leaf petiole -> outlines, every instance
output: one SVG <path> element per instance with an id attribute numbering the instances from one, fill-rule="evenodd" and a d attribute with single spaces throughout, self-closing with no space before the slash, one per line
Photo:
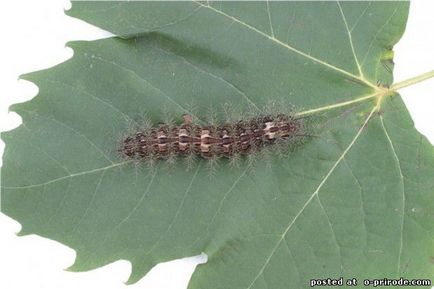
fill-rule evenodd
<path id="1" fill-rule="evenodd" d="M 434 77 L 434 70 L 430 70 L 432 71 L 427 72 L 412 78 L 393 84 L 390 88 L 390 90 L 395 91 L 418 83 L 428 79 Z"/>

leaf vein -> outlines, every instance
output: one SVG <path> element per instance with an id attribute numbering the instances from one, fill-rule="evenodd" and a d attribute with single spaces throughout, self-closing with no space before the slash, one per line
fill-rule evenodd
<path id="1" fill-rule="evenodd" d="M 240 89 L 235 85 L 229 81 L 222 77 L 211 72 L 205 70 L 196 65 L 189 61 L 184 57 L 175 53 L 162 48 L 157 46 L 153 46 L 155 48 L 170 55 L 173 55 L 180 58 L 188 65 L 200 72 L 207 75 L 211 76 L 211 77 L 220 81 L 226 84 L 236 91 L 239 94 L 243 97 L 252 105 L 258 110 L 260 110 L 259 109 L 255 103 Z"/>
<path id="2" fill-rule="evenodd" d="M 65 128 L 66 128 L 85 140 L 93 147 L 108 161 L 112 164 L 114 164 L 114 162 L 108 157 L 106 153 L 104 153 L 102 149 L 98 146 L 85 135 L 79 132 L 75 129 L 69 125 L 52 117 L 44 116 L 33 111 L 27 111 L 28 113 L 37 115 L 38 116 L 45 119 L 49 120 L 58 124 Z"/>
<path id="3" fill-rule="evenodd" d="M 270 29 L 271 37 L 275 37 L 273 26 L 271 14 L 270 9 L 270 4 L 269 0 L 266 0 L 266 6 L 268 17 Z"/>
<path id="4" fill-rule="evenodd" d="M 153 183 L 158 170 L 159 169 L 156 169 L 151 178 L 147 186 L 147 187 L 141 197 L 128 215 L 121 220 L 114 228 L 115 229 L 119 228 L 122 224 L 126 222 L 137 210 L 144 200 L 149 192 L 151 187 Z"/>
<path id="5" fill-rule="evenodd" d="M 199 172 L 200 164 L 197 167 L 196 171 L 191 180 L 187 188 L 177 209 L 174 216 L 171 221 L 171 222 L 166 230 L 163 234 L 161 234 L 157 241 L 151 247 L 145 254 L 145 256 L 149 255 L 157 246 L 162 239 L 169 233 L 179 214 L 190 191 L 198 173 Z"/>
<path id="6" fill-rule="evenodd" d="M 209 231 L 210 226 L 214 223 L 216 217 L 220 211 L 222 207 L 224 202 L 229 194 L 231 193 L 238 183 L 245 175 L 247 172 L 249 168 L 249 166 L 247 166 L 243 173 L 237 178 L 231 186 L 225 193 L 222 198 L 216 211 L 210 221 L 207 227 L 207 231 Z"/>
<path id="7" fill-rule="evenodd" d="M 39 146 L 35 145 L 34 142 L 30 141 L 27 143 L 29 144 L 35 148 L 46 156 L 52 160 L 62 169 L 68 174 L 72 174 L 71 173 L 67 168 L 67 167 L 62 164 L 62 163 L 51 155 L 49 154 Z M 23 122 L 23 126 L 30 134 L 31 132 L 31 131 Z"/>
<path id="8" fill-rule="evenodd" d="M 378 36 L 381 32 L 389 23 L 392 19 L 398 10 L 398 6 L 396 6 L 396 7 L 392 14 L 391 15 L 377 32 L 374 36 L 372 40 L 371 40 L 367 50 L 362 61 L 360 65 L 363 67 L 369 53 L 372 48 L 372 47 Z"/>
<path id="9" fill-rule="evenodd" d="M 44 79 L 47 81 L 69 87 L 70 88 L 77 91 L 85 94 L 100 102 L 114 111 L 121 114 L 123 116 L 129 121 L 133 122 L 137 124 L 138 123 L 127 114 L 116 107 L 112 105 L 112 104 L 93 94 L 87 91 L 61 81 L 50 79 Z"/>
<path id="10" fill-rule="evenodd" d="M 363 195 L 364 190 L 363 189 L 361 184 L 359 180 L 354 173 L 353 170 L 344 157 L 343 162 L 348 169 L 349 172 L 356 182 L 359 188 L 360 198 L 361 205 L 360 208 L 361 213 L 363 220 L 362 224 L 363 224 L 364 231 L 365 235 L 365 246 L 367 242 L 367 233 L 366 218 L 365 207 L 365 203 Z"/>
<path id="11" fill-rule="evenodd" d="M 110 60 L 105 59 L 100 57 L 95 57 L 95 59 L 97 59 L 101 61 L 115 66 L 121 69 L 134 75 L 139 79 L 141 80 L 154 90 L 156 91 L 165 97 L 171 102 L 177 106 L 182 110 L 187 113 L 193 116 L 197 119 L 200 119 L 190 111 L 185 108 L 179 103 L 176 101 L 170 96 L 159 88 L 154 85 L 146 79 L 141 76 L 135 71 L 122 65 Z"/>
<path id="12" fill-rule="evenodd" d="M 341 248 L 339 245 L 336 234 L 334 230 L 328 214 L 325 208 L 320 199 L 318 193 L 316 196 L 318 203 L 324 213 L 326 221 L 327 221 L 330 231 L 331 231 L 333 240 L 336 245 L 338 252 L 339 258 L 341 265 L 341 271 L 343 267 L 343 261 L 342 257 Z"/>
<path id="13" fill-rule="evenodd" d="M 357 57 L 353 41 L 352 37 L 352 33 L 349 28 L 348 25 L 344 12 L 341 5 L 339 1 L 336 2 L 339 8 L 343 21 L 345 25 L 345 28 L 347 32 L 349 41 L 354 59 L 359 72 L 360 77 L 364 79 L 365 78 L 363 74 L 363 72 Z"/>
<path id="14" fill-rule="evenodd" d="M 101 175 L 97 184 L 96 184 L 94 192 L 92 194 L 91 198 L 89 202 L 87 202 L 86 208 L 84 211 L 84 212 L 75 226 L 72 230 L 70 234 L 73 235 L 78 229 L 80 225 L 88 214 L 90 208 L 94 202 L 96 196 L 102 182 L 104 178 L 105 174 L 106 171 L 102 171 Z"/>
<path id="15" fill-rule="evenodd" d="M 6 189 L 25 189 L 37 187 L 46 185 L 74 177 L 85 175 L 97 172 L 102 171 L 116 167 L 117 167 L 133 162 L 131 161 L 125 161 L 123 162 L 115 163 L 111 165 L 108 166 L 95 169 L 84 171 L 77 173 L 72 174 L 61 177 L 47 181 L 43 183 L 29 185 L 23 186 L 1 186 L 1 188 Z"/>
<path id="16" fill-rule="evenodd" d="M 383 116 L 380 116 L 380 121 L 386 137 L 390 146 L 393 156 L 397 164 L 400 178 L 400 182 L 402 189 L 402 218 L 400 228 L 400 242 L 398 256 L 398 261 L 397 276 L 400 276 L 401 261 L 403 249 L 403 237 L 405 218 L 406 199 L 405 192 L 405 186 L 404 177 L 402 172 L 401 163 L 397 154 L 394 146 L 386 127 L 384 123 L 384 121 Z"/>

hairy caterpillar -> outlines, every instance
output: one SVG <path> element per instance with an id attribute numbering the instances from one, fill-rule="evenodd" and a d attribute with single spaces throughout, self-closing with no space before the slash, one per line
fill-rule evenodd
<path id="1" fill-rule="evenodd" d="M 307 136 L 304 118 L 285 114 L 267 114 L 256 116 L 246 120 L 241 120 L 234 122 L 229 122 L 218 125 L 201 125 L 193 123 L 191 115 L 183 114 L 183 124 L 177 125 L 172 125 L 164 123 L 142 129 L 122 139 L 119 150 L 122 155 L 127 158 L 141 160 L 167 159 L 177 157 L 198 156 L 205 159 L 226 158 L 233 158 L 242 155 L 247 155 L 273 145 L 298 142 Z"/>

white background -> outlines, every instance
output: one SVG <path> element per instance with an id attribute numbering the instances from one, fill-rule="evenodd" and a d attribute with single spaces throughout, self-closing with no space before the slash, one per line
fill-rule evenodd
<path id="1" fill-rule="evenodd" d="M 71 57 L 73 53 L 71 49 L 65 47 L 65 42 L 72 40 L 91 40 L 110 36 L 110 34 L 79 20 L 65 16 L 63 10 L 70 7 L 69 1 L 51 0 L 34 1 L 30 0 L 3 1 L 0 13 L 1 43 L 0 48 L 0 131 L 13 129 L 21 123 L 20 117 L 14 113 L 8 113 L 9 104 L 30 100 L 37 92 L 37 87 L 31 83 L 18 79 L 19 74 L 50 67 Z M 89 272 L 79 273 L 63 271 L 72 264 L 75 257 L 75 251 L 54 241 L 35 236 L 18 237 L 14 234 L 20 230 L 20 224 L 0 213 L 0 288 L 15 289 L 56 289 L 97 288 L 118 289 L 153 288 L 176 289 L 185 288 L 196 264 L 206 260 L 206 256 L 193 257 L 157 265 L 147 276 L 134 285 L 127 286 L 123 284 L 129 277 L 130 263 L 122 260 Z M 406 31 L 402 39 L 395 47 L 395 78 L 397 82 L 434 69 L 434 1 L 426 0 L 419 0 L 412 3 Z M 415 122 L 416 128 L 434 143 L 434 78 L 400 91 L 408 107 Z M 0 141 L 0 153 L 3 154 L 4 143 Z"/>

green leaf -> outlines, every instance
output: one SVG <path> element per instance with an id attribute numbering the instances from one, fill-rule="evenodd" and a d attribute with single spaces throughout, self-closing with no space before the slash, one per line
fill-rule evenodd
<path id="1" fill-rule="evenodd" d="M 75 2 L 68 13 L 121 36 L 97 41 L 68 43 L 74 50 L 73 58 L 52 68 L 22 76 L 38 85 L 39 93 L 33 100 L 11 107 L 24 118 L 21 127 L 1 135 L 6 144 L 2 174 L 2 211 L 22 224 L 21 235 L 37 234 L 66 244 L 77 251 L 77 258 L 70 271 L 89 270 L 120 259 L 130 260 L 133 267 L 129 282 L 136 282 L 157 263 L 206 252 L 209 262 L 198 266 L 188 288 L 308 288 L 312 278 L 384 278 L 429 278 L 433 277 L 434 235 L 434 150 L 427 140 L 417 132 L 399 95 L 385 86 L 392 84 L 391 50 L 404 31 L 408 9 L 408 2 L 192 2 Z M 284 158 L 232 168 L 223 162 L 210 180 L 205 161 L 198 161 L 190 172 L 180 161 L 169 171 L 160 163 L 152 170 L 121 159 L 116 152 L 118 140 L 144 113 L 154 121 L 162 120 L 163 107 L 179 119 L 186 111 L 203 120 L 210 106 L 217 107 L 224 103 L 261 110 L 272 100 L 283 100 L 286 106 L 301 108 L 299 115 L 320 115 L 317 135 Z M 197 108 L 193 114 L 188 106 L 192 101 Z"/>

